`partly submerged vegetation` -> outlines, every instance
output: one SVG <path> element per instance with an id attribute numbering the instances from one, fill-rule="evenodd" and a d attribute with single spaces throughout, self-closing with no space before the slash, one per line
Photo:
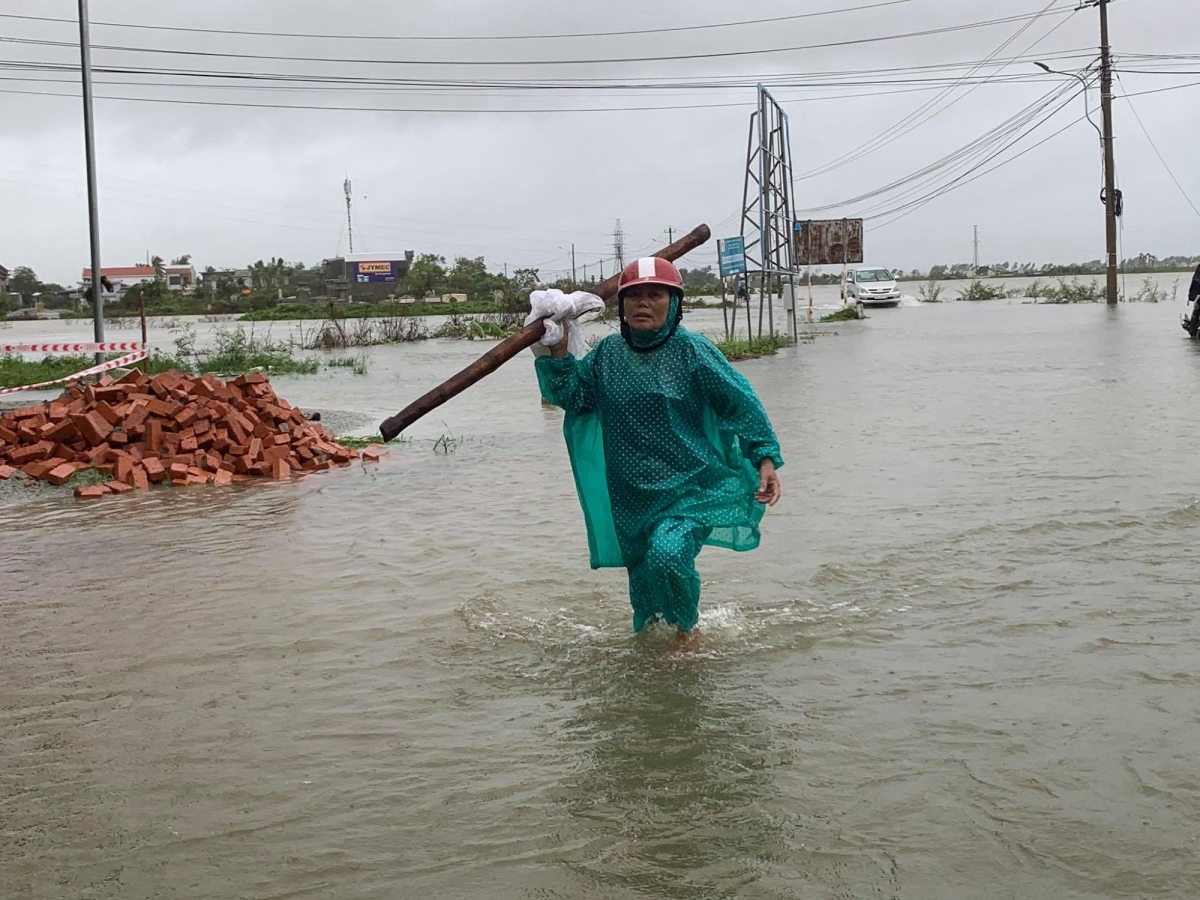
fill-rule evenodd
<path id="1" fill-rule="evenodd" d="M 843 321 L 854 321 L 865 318 L 859 311 L 856 305 L 849 305 L 833 313 L 820 317 L 819 322 L 824 323 Z"/>
<path id="2" fill-rule="evenodd" d="M 734 338 L 714 340 L 715 345 L 728 360 L 735 361 L 758 358 L 764 356 L 773 355 L 780 349 L 794 345 L 791 335 L 777 334 L 767 334 L 747 340 Z"/>

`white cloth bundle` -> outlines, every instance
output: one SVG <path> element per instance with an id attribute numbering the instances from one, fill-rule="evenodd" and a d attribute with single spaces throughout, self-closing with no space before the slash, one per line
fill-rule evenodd
<path id="1" fill-rule="evenodd" d="M 568 335 L 568 352 L 578 358 L 584 355 L 585 347 L 582 331 L 577 320 L 581 316 L 604 309 L 604 301 L 596 295 L 580 290 L 567 295 L 557 289 L 533 291 L 530 295 L 531 312 L 524 322 L 528 325 L 540 319 L 545 319 L 545 336 L 532 348 L 535 355 L 547 355 L 550 348 L 562 340 L 564 326 Z"/>

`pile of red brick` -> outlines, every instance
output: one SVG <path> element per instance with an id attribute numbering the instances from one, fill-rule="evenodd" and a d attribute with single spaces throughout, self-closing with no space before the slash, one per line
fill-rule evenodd
<path id="1" fill-rule="evenodd" d="M 171 371 L 151 378 L 136 369 L 115 382 L 106 375 L 93 386 L 74 386 L 50 403 L 12 410 L 0 415 L 0 480 L 20 473 L 61 486 L 79 470 L 91 468 L 113 477 L 107 484 L 75 488 L 76 497 L 95 497 L 147 488 L 151 483 L 194 484 L 229 484 L 263 476 L 280 480 L 349 463 L 360 454 L 334 442 L 332 432 L 307 420 L 303 412 L 275 394 L 265 375 L 254 373 L 223 382 L 211 375 L 195 377 Z M 377 448 L 363 450 L 364 459 L 378 460 Z"/>

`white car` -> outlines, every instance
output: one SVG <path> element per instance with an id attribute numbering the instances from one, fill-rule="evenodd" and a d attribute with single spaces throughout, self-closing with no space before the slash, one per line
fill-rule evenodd
<path id="1" fill-rule="evenodd" d="M 875 307 L 879 306 L 894 307 L 899 305 L 901 295 L 897 282 L 888 269 L 864 266 L 857 266 L 848 269 L 841 299 L 854 303 L 861 303 L 865 307 Z"/>

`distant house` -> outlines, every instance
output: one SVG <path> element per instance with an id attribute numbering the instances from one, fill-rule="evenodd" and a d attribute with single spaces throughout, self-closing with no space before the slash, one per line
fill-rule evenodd
<path id="1" fill-rule="evenodd" d="M 156 274 L 154 266 L 145 265 L 126 267 L 101 267 L 101 276 L 109 282 L 112 287 L 111 291 L 102 287 L 102 295 L 108 298 L 119 298 L 127 290 L 135 284 L 147 284 L 156 280 Z M 84 267 L 80 287 L 86 297 L 90 294 L 92 279 L 92 270 Z"/>
<path id="2" fill-rule="evenodd" d="M 194 289 L 197 283 L 196 269 L 190 264 L 183 265 L 177 264 L 164 266 L 164 280 L 169 290 L 176 291 L 185 291 L 189 292 Z"/>
<path id="3" fill-rule="evenodd" d="M 218 281 L 227 280 L 242 288 L 253 288 L 253 278 L 251 270 L 247 268 L 240 269 L 207 270 L 200 274 L 200 283 L 203 290 L 211 294 L 215 293 Z"/>
<path id="4" fill-rule="evenodd" d="M 8 293 L 8 280 L 11 273 L 6 267 L 0 265 L 0 293 Z"/>

